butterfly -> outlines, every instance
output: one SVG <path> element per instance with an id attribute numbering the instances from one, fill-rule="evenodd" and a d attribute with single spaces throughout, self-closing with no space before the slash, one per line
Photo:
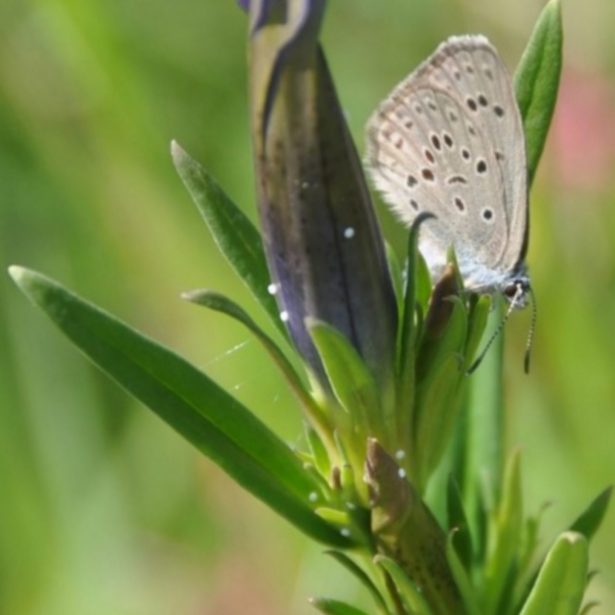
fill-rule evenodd
<path id="1" fill-rule="evenodd" d="M 410 225 L 422 211 L 433 215 L 421 227 L 419 246 L 433 277 L 438 277 L 445 267 L 448 248 L 454 246 L 465 288 L 476 293 L 503 293 L 512 308 L 525 307 L 531 288 L 525 261 L 529 227 L 527 162 L 523 126 L 510 75 L 494 47 L 482 34 L 450 37 L 424 62 L 397 86 L 378 107 L 367 124 L 367 168 L 377 189 L 403 222 Z"/>

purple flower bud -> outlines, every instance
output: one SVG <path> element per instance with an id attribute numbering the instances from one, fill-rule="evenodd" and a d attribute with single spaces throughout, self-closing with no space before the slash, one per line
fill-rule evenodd
<path id="1" fill-rule="evenodd" d="M 318 34 L 324 8 L 324 0 L 262 0 L 251 4 L 251 43 L 250 56 L 252 126 L 259 207 L 269 268 L 279 291 L 276 295 L 295 344 L 314 371 L 323 380 L 324 374 L 305 322 L 307 315 L 326 322 L 345 335 L 362 357 L 380 384 L 392 380 L 397 316 L 395 299 L 386 261 L 383 243 L 358 156 L 346 124 L 324 56 L 318 44 Z"/>

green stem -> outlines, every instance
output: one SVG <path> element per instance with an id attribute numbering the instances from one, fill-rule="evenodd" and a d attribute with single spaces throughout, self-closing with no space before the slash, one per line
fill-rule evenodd
<path id="1" fill-rule="evenodd" d="M 504 459 L 503 374 L 504 331 L 496 339 L 482 363 L 471 377 L 472 379 L 466 413 L 465 473 L 462 479 L 462 490 L 469 523 L 474 536 L 483 538 L 482 519 L 483 501 L 486 497 L 488 507 L 498 501 L 502 478 Z M 501 298 L 495 298 L 496 304 L 490 315 L 487 327 L 483 339 L 489 339 L 502 320 L 503 308 Z"/>

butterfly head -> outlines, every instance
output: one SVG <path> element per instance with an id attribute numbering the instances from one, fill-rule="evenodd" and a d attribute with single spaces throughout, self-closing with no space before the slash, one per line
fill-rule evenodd
<path id="1" fill-rule="evenodd" d="M 468 374 L 472 373 L 482 361 L 487 351 L 493 342 L 501 332 L 511 313 L 516 309 L 520 309 L 526 307 L 531 300 L 532 308 L 532 314 L 530 328 L 528 334 L 524 359 L 524 371 L 529 374 L 529 364 L 531 351 L 536 323 L 536 305 L 534 296 L 528 275 L 524 271 L 507 279 L 500 287 L 501 292 L 509 303 L 508 309 L 482 351 L 468 370 Z"/>
<path id="2" fill-rule="evenodd" d="M 536 324 L 536 316 L 537 312 L 535 298 L 530 283 L 528 275 L 525 273 L 513 277 L 502 286 L 502 292 L 509 302 L 509 307 L 502 322 L 505 322 L 510 314 L 515 309 L 525 308 L 531 300 L 532 308 L 531 322 L 526 344 L 526 348 L 524 360 L 524 371 L 529 374 L 529 364 L 530 356 Z"/>
<path id="3" fill-rule="evenodd" d="M 508 302 L 511 310 L 524 308 L 528 305 L 530 296 L 532 292 L 529 278 L 527 274 L 520 274 L 508 279 L 501 287 L 501 291 Z"/>

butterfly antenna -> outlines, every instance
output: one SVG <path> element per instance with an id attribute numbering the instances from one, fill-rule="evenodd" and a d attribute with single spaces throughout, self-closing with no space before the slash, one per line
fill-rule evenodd
<path id="1" fill-rule="evenodd" d="M 469 375 L 473 373 L 481 363 L 490 347 L 495 340 L 501 333 L 508 319 L 515 308 L 519 299 L 523 292 L 523 287 L 518 283 L 516 292 L 504 316 L 498 326 L 489 339 L 482 351 L 475 360 L 465 374 Z"/>
<path id="2" fill-rule="evenodd" d="M 528 287 L 532 305 L 532 313 L 530 327 L 528 333 L 524 358 L 524 370 L 526 374 L 529 374 L 530 364 L 530 357 L 533 344 L 536 326 L 537 312 L 536 299 L 533 291 L 531 287 Z"/>

